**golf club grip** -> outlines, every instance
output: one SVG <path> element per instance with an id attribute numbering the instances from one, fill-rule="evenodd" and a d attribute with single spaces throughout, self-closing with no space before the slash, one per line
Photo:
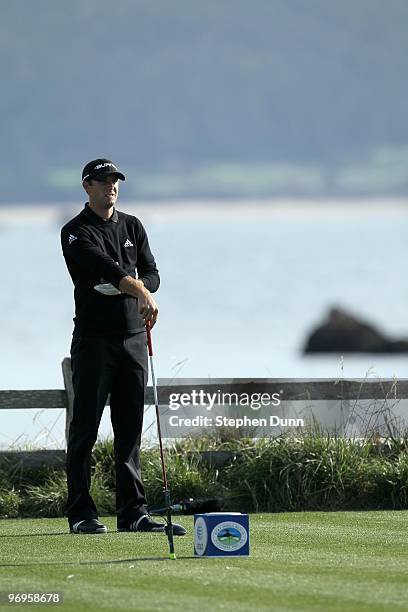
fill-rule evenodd
<path id="1" fill-rule="evenodd" d="M 153 352 L 152 339 L 151 331 L 150 322 L 146 322 L 147 342 L 149 356 L 153 356 Z"/>

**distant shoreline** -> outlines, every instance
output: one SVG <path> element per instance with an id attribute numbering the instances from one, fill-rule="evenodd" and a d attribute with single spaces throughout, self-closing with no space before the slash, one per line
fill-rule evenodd
<path id="1" fill-rule="evenodd" d="M 408 200 L 401 198 L 388 198 L 344 199 L 334 198 L 325 200 L 307 199 L 254 199 L 220 200 L 213 199 L 203 200 L 179 200 L 157 201 L 121 201 L 117 209 L 148 219 L 179 220 L 179 215 L 190 218 L 206 216 L 222 216 L 233 213 L 234 217 L 249 217 L 254 218 L 255 215 L 290 216 L 304 214 L 321 216 L 337 214 L 344 215 L 356 214 L 360 215 L 385 214 L 399 214 L 408 213 Z M 36 203 L 0 204 L 0 224 L 9 223 L 34 223 L 39 222 L 60 223 L 70 218 L 82 209 L 83 203 L 58 203 L 40 204 Z"/>

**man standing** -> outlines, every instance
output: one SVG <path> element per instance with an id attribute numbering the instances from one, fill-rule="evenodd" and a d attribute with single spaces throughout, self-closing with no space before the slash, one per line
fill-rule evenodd
<path id="1" fill-rule="evenodd" d="M 158 315 L 158 308 L 152 295 L 159 287 L 160 279 L 144 228 L 138 218 L 115 210 L 120 181 L 126 178 L 110 160 L 100 158 L 87 163 L 82 172 L 82 183 L 89 199 L 81 213 L 66 224 L 61 231 L 62 248 L 67 267 L 74 284 L 75 324 L 71 348 L 74 395 L 73 416 L 70 424 L 67 451 L 67 471 L 68 497 L 66 510 L 71 533 L 104 533 L 108 530 L 98 519 L 98 512 L 90 493 L 92 449 L 96 440 L 102 414 L 109 392 L 115 454 L 117 527 L 121 531 L 165 532 L 164 525 L 156 522 L 148 515 L 140 465 L 140 447 L 147 376 L 146 324 L 154 325 Z M 185 529 L 179 525 L 173 525 L 174 535 L 184 535 Z"/>

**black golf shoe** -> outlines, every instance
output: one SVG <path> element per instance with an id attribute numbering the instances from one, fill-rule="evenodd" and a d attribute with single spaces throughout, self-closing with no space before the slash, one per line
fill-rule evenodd
<path id="1" fill-rule="evenodd" d="M 107 533 L 107 527 L 98 520 L 94 518 L 95 519 L 87 519 L 83 520 L 70 524 L 70 532 L 78 534 L 94 534 Z"/>
<path id="2" fill-rule="evenodd" d="M 118 525 L 118 531 L 123 532 L 166 533 L 167 526 L 163 523 L 154 521 L 150 516 L 146 514 L 141 516 L 140 518 L 132 522 L 125 525 Z M 178 524 L 172 524 L 173 530 L 173 535 L 181 536 L 186 534 L 186 529 L 182 526 Z"/>

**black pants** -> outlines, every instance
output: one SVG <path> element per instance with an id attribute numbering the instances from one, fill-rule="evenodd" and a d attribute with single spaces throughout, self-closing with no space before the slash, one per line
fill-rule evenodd
<path id="1" fill-rule="evenodd" d="M 140 457 L 140 445 L 143 421 L 144 397 L 148 374 L 147 365 L 146 334 L 142 333 L 124 336 L 86 337 L 75 333 L 72 341 L 71 354 L 74 394 L 73 418 L 69 428 L 67 455 L 67 471 L 68 497 L 66 511 L 70 524 L 83 519 L 97 518 L 98 512 L 90 493 L 91 473 L 91 457 L 92 449 L 97 438 L 98 429 L 108 394 L 111 393 L 110 404 L 114 441 L 116 476 L 116 500 L 117 520 L 119 526 L 136 519 L 145 512 L 146 498 L 141 478 Z"/>

